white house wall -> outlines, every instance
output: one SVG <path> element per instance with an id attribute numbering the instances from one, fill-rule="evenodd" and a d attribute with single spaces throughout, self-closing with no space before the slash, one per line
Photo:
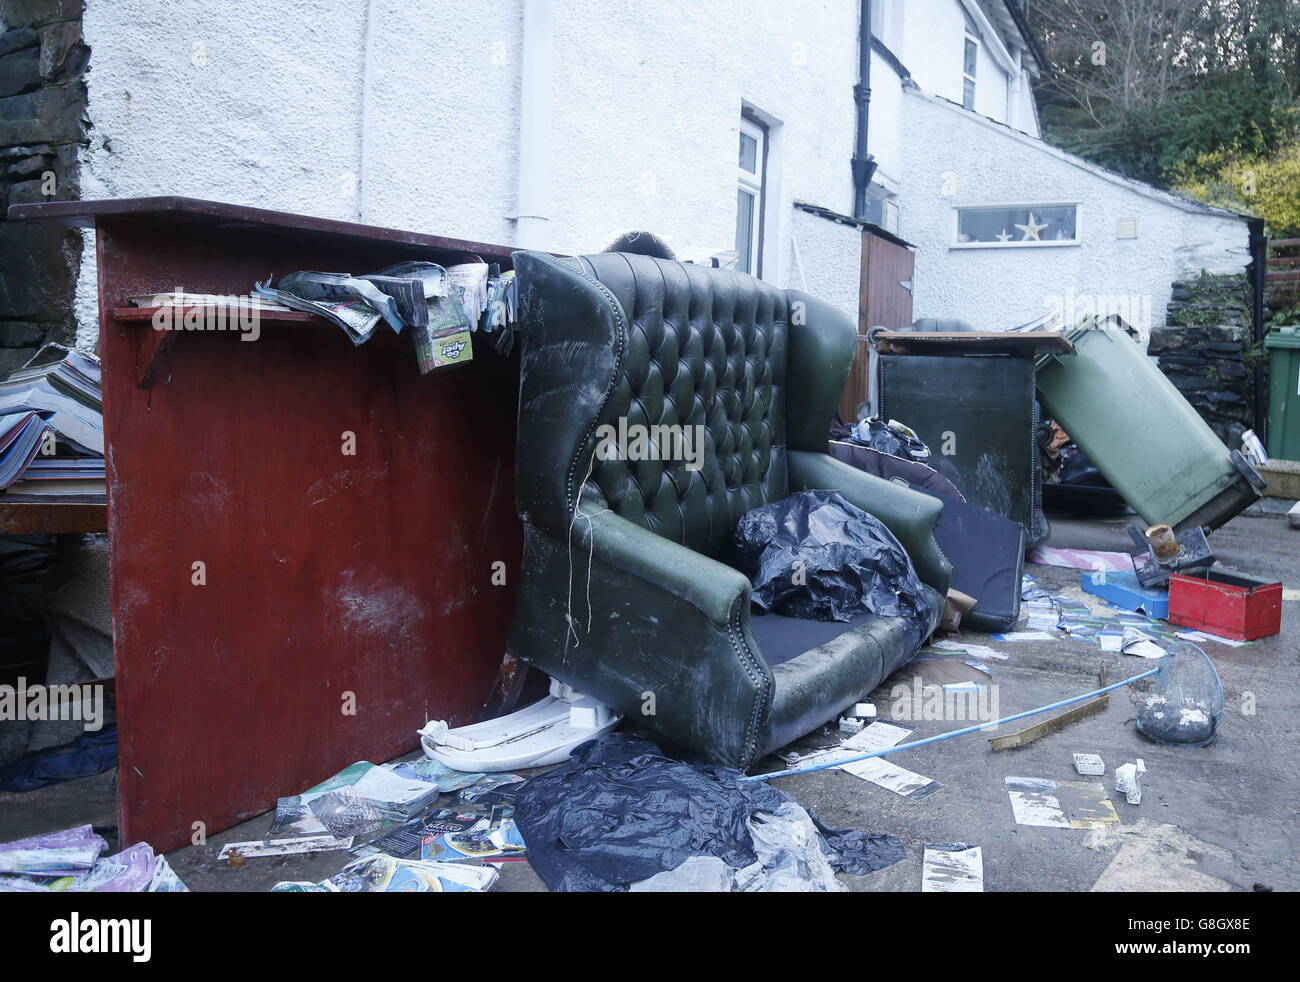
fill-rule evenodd
<path id="1" fill-rule="evenodd" d="M 899 184 L 907 177 L 909 166 L 903 155 L 901 121 L 903 106 L 903 86 L 897 73 L 879 55 L 873 54 L 870 104 L 869 109 L 869 150 L 877 162 L 878 170 L 874 179 L 891 191 L 897 191 Z"/>
<path id="2" fill-rule="evenodd" d="M 917 246 L 914 315 L 960 317 L 985 330 L 1004 329 L 1042 316 L 1053 297 L 1118 296 L 1133 298 L 1155 323 L 1162 323 L 1172 281 L 1200 273 L 1239 273 L 1249 261 L 1245 220 L 1214 213 L 1113 176 L 1106 176 L 1075 158 L 910 88 L 902 115 L 903 151 L 910 170 L 900 197 L 901 235 Z M 955 209 L 964 205 L 1079 202 L 1079 246 L 955 249 Z M 1137 218 L 1138 239 L 1116 238 L 1118 218 Z"/>
<path id="3" fill-rule="evenodd" d="M 843 224 L 797 209 L 792 214 L 791 244 L 783 279 L 788 288 L 800 290 L 831 303 L 857 318 L 861 269 L 861 231 L 858 227 Z"/>
<path id="4" fill-rule="evenodd" d="M 326 0 L 290 0 L 271 13 L 255 0 L 88 0 L 83 29 L 93 54 L 88 79 L 92 142 L 83 155 L 83 197 L 185 195 L 480 240 L 516 242 L 523 0 L 361 0 L 349 6 Z M 765 279 L 793 287 L 792 235 L 797 235 L 806 271 L 824 261 L 856 271 L 860 244 L 846 229 L 791 209 L 795 200 L 851 213 L 858 25 L 857 0 L 711 0 L 706 4 L 637 0 L 615 5 L 554 0 L 548 192 L 539 234 L 547 248 L 572 254 L 601 248 L 617 229 L 655 230 L 681 251 L 721 251 L 734 245 L 737 131 L 743 105 L 769 125 L 768 205 L 763 262 Z M 967 316 L 983 326 L 1005 326 L 1040 314 L 1046 293 L 1116 287 L 1150 293 L 1162 311 L 1170 281 L 1187 268 L 1241 269 L 1246 239 L 1232 220 L 1208 220 L 1103 181 L 1038 144 L 904 89 L 884 58 L 873 56 L 870 144 L 885 186 L 900 193 L 901 235 L 918 245 L 916 313 Z M 952 251 L 952 203 L 1059 199 L 1078 193 L 1085 246 L 1069 249 Z M 886 36 L 919 82 L 959 101 L 964 20 L 960 0 L 886 0 Z M 94 344 L 97 323 L 93 243 L 87 243 L 78 290 L 79 339 Z M 998 119 L 1006 112 L 1006 80 L 982 44 L 976 102 Z M 829 273 L 824 293 L 851 314 L 856 310 L 856 289 Z M 1139 240 L 1115 240 L 1114 219 L 1121 214 L 1139 217 Z M 944 173 L 956 174 L 955 196 L 941 196 Z"/>
<path id="5" fill-rule="evenodd" d="M 371 0 L 347 5 L 327 0 L 294 0 L 271 9 L 255 0 L 88 0 L 83 29 L 93 54 L 88 79 L 92 142 L 83 159 L 83 197 L 183 195 L 487 241 L 514 242 L 523 0 Z M 564 253 L 596 250 L 619 228 L 653 229 L 677 248 L 723 250 L 734 246 L 737 143 L 741 106 L 749 104 L 772 126 L 765 277 L 780 283 L 787 267 L 792 201 L 802 199 L 845 214 L 852 209 L 853 85 L 857 76 L 858 4 L 852 0 L 711 0 L 706 5 L 646 0 L 611 5 L 555 0 L 547 247 Z M 77 299 L 81 342 L 93 343 L 97 328 L 93 242 L 86 245 Z"/>

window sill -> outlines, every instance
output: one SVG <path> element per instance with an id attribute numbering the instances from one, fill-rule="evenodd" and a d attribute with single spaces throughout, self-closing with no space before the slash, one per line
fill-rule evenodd
<path id="1" fill-rule="evenodd" d="M 1059 248 L 1078 247 L 1083 244 L 1078 240 L 1022 241 L 954 243 L 948 247 L 950 251 L 982 249 Z"/>

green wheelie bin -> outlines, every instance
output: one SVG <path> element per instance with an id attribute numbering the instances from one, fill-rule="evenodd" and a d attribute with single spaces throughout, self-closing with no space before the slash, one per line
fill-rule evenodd
<path id="1" fill-rule="evenodd" d="M 1086 319 L 1066 333 L 1078 352 L 1073 355 L 1047 355 L 1040 358 L 1036 385 L 1048 415 L 1063 427 L 1121 496 L 1149 524 L 1168 523 L 1178 531 L 1199 526 L 1218 528 L 1260 497 L 1265 482 L 1239 451 L 1228 449 L 1114 317 Z"/>
<path id="2" fill-rule="evenodd" d="M 1300 326 L 1274 327 L 1266 337 L 1264 343 L 1270 359 L 1270 386 L 1267 440 L 1266 448 L 1269 456 L 1290 461 L 1300 461 Z"/>

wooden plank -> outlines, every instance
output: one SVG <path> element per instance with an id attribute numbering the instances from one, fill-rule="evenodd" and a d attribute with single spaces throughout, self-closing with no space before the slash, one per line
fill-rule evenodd
<path id="1" fill-rule="evenodd" d="M 1044 352 L 1073 354 L 1076 348 L 1062 332 L 894 332 L 887 331 L 876 334 L 877 351 L 882 354 L 905 355 L 951 355 L 978 353 L 1034 354 Z"/>
<path id="2" fill-rule="evenodd" d="M 901 283 L 912 281 L 915 256 L 910 249 L 868 230 L 863 230 L 859 300 L 859 341 L 846 386 L 839 405 L 841 418 L 848 422 L 855 421 L 857 406 L 869 398 L 872 385 L 871 373 L 872 351 L 864 337 L 871 327 L 879 325 L 895 330 L 906 328 L 912 321 L 912 293 Z"/>
<path id="3" fill-rule="evenodd" d="M 457 256 L 462 261 L 476 255 L 488 261 L 510 264 L 513 248 L 507 246 L 315 217 L 181 196 L 146 197 L 42 202 L 10 206 L 8 213 L 9 220 L 49 221 L 79 227 L 95 227 L 99 220 L 110 219 L 120 227 L 126 224 L 156 227 L 201 229 L 209 233 L 250 232 L 275 235 L 300 248 L 311 245 L 351 248 L 367 244 L 375 257 L 388 249 L 402 249 L 405 253 L 437 251 Z M 176 289 L 171 283 L 157 293 Z M 210 292 L 195 290 L 191 284 L 183 284 L 192 292 Z"/>
<path id="4" fill-rule="evenodd" d="M 1022 747 L 1042 737 L 1062 730 L 1074 723 L 1103 711 L 1108 706 L 1109 694 L 1094 700 L 1074 707 L 1054 717 L 1017 732 L 989 739 L 992 751 L 1000 751 Z"/>
<path id="5" fill-rule="evenodd" d="M 23 502 L 6 501 L 0 494 L 0 534 L 9 535 L 32 534 L 65 534 L 107 532 L 107 503 Z"/>

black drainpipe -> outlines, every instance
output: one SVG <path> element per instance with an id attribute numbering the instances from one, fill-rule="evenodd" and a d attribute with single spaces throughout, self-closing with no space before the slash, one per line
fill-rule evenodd
<path id="1" fill-rule="evenodd" d="M 1260 218 L 1251 218 L 1248 223 L 1250 232 L 1249 242 L 1251 257 L 1249 269 L 1252 285 L 1252 325 L 1253 347 L 1256 355 L 1253 371 L 1254 405 L 1254 432 L 1262 442 L 1267 438 L 1267 411 L 1265 406 L 1263 382 L 1264 296 L 1266 285 L 1267 246 L 1268 240 L 1264 232 L 1264 220 Z"/>
<path id="2" fill-rule="evenodd" d="M 860 21 L 860 63 L 859 82 L 854 87 L 854 95 L 857 111 L 855 152 L 851 161 L 855 192 L 854 217 L 861 220 L 866 218 L 867 206 L 867 190 L 877 165 L 868 151 L 868 121 L 870 94 L 871 30 L 871 0 L 861 0 Z"/>

